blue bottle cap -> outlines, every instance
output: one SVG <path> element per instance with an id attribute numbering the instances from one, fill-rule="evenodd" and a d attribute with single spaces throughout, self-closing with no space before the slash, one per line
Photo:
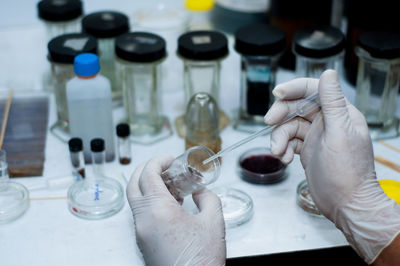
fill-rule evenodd
<path id="1" fill-rule="evenodd" d="M 99 60 L 97 55 L 90 53 L 83 53 L 78 55 L 77 55 L 74 60 L 74 71 L 76 75 L 85 77 L 90 76 L 92 76 L 100 72 L 100 65 Z"/>

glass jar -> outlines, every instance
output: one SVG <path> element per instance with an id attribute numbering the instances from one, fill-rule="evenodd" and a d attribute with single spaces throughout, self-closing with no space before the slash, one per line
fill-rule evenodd
<path id="1" fill-rule="evenodd" d="M 201 92 L 205 92 L 209 94 L 219 103 L 220 77 L 221 62 L 228 54 L 228 45 L 227 38 L 221 33 L 214 31 L 193 31 L 181 35 L 178 40 L 178 54 L 183 59 L 184 65 L 184 76 L 185 104 L 186 106 L 190 99 L 195 93 Z"/>
<path id="2" fill-rule="evenodd" d="M 235 48 L 237 52 L 241 54 L 241 89 L 240 106 L 238 118 L 234 125 L 235 129 L 248 132 L 254 132 L 264 126 L 264 116 L 274 101 L 272 91 L 275 86 L 276 75 L 278 60 L 286 47 L 285 38 L 285 33 L 277 27 L 260 24 L 253 24 L 240 28 L 235 34 Z"/>
<path id="3" fill-rule="evenodd" d="M 75 56 L 81 53 L 97 53 L 97 41 L 95 38 L 83 33 L 75 33 L 71 34 L 67 34 L 59 36 L 51 40 L 48 44 L 48 59 L 51 65 L 51 70 L 52 80 L 51 87 L 55 94 L 56 107 L 57 113 L 57 120 L 55 124 L 51 126 L 51 132 L 62 141 L 67 142 L 69 139 L 69 125 L 68 110 L 66 98 L 66 83 L 75 76 L 73 64 Z"/>
<path id="4" fill-rule="evenodd" d="M 327 69 L 338 69 L 339 63 L 343 56 L 343 52 L 345 43 L 345 39 L 343 34 L 339 29 L 329 26 L 316 26 L 303 29 L 297 32 L 294 37 L 293 46 L 293 51 L 296 56 L 296 75 L 299 77 L 304 77 L 319 78 L 322 73 Z"/>
<path id="5" fill-rule="evenodd" d="M 46 30 L 47 42 L 56 37 L 63 34 L 76 32 L 80 32 L 80 21 L 83 11 L 82 2 L 79 0 L 42 0 L 37 4 L 39 18 L 43 20 L 46 26 Z"/>
<path id="6" fill-rule="evenodd" d="M 124 104 L 127 120 L 130 126 L 131 140 L 138 143 L 147 144 L 153 143 L 171 135 L 172 133 L 167 117 L 160 115 L 161 107 L 159 88 L 161 81 L 160 63 L 166 58 L 166 45 L 164 39 L 157 35 L 144 32 L 126 33 L 116 39 L 115 49 L 118 72 L 122 85 Z"/>
<path id="7" fill-rule="evenodd" d="M 374 32 L 365 32 L 358 38 L 358 45 L 355 51 L 359 59 L 357 80 L 356 87 L 357 88 L 355 105 L 364 115 L 367 121 L 372 139 L 395 137 L 399 135 L 399 120 L 395 115 L 397 108 L 397 99 L 400 83 L 400 33 Z"/>
<path id="8" fill-rule="evenodd" d="M 82 21 L 82 28 L 83 32 L 87 33 L 97 38 L 99 42 L 99 47 L 101 70 L 101 74 L 109 79 L 112 87 L 112 93 L 113 105 L 117 106 L 121 104 L 122 91 L 120 83 L 116 76 L 117 75 L 114 57 L 115 38 L 129 31 L 129 20 L 127 16 L 121 13 L 113 11 L 102 11 L 100 12 L 96 12 L 85 16 Z"/>

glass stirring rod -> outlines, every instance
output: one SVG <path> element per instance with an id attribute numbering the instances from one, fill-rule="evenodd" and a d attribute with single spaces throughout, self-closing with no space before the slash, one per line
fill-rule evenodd
<path id="1" fill-rule="evenodd" d="M 232 145 L 227 147 L 228 148 L 223 149 L 216 154 L 204 160 L 202 163 L 206 164 L 228 152 L 229 152 L 254 139 L 260 136 L 271 132 L 276 127 L 281 125 L 294 118 L 298 116 L 303 117 L 311 113 L 316 110 L 320 107 L 318 93 L 315 93 L 301 100 L 296 103 L 296 110 L 293 112 L 288 114 L 279 124 L 272 126 L 267 126 L 260 130 L 243 139 Z"/>

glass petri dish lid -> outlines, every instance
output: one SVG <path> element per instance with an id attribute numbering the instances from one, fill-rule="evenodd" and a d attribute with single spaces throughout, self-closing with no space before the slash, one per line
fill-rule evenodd
<path id="1" fill-rule="evenodd" d="M 300 182 L 297 188 L 297 194 L 296 199 L 297 203 L 302 209 L 310 214 L 315 215 L 313 216 L 323 217 L 322 213 L 319 211 L 314 202 L 311 196 L 308 185 L 307 180 L 302 180 L 304 181 Z"/>
<path id="2" fill-rule="evenodd" d="M 241 225 L 247 222 L 252 218 L 253 214 L 253 202 L 250 196 L 242 191 L 237 189 L 221 187 L 212 190 L 219 197 L 221 201 L 223 214 L 225 223 L 227 229 L 236 227 Z"/>
<path id="3" fill-rule="evenodd" d="M 8 182 L 5 186 L 0 188 L 0 224 L 4 224 L 15 220 L 25 213 L 29 206 L 29 193 L 26 187 L 18 183 L 12 182 Z"/>

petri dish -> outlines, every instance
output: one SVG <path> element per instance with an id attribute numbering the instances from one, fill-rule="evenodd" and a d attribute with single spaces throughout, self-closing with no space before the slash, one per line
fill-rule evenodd
<path id="1" fill-rule="evenodd" d="M 96 177 L 96 179 L 88 183 L 85 179 L 72 184 L 68 191 L 68 208 L 72 214 L 78 217 L 91 220 L 101 219 L 109 217 L 119 212 L 122 208 L 124 204 L 124 197 L 123 189 L 120 183 L 113 179 L 104 177 Z"/>
<path id="2" fill-rule="evenodd" d="M 29 206 L 29 193 L 26 187 L 18 183 L 12 182 L 8 182 L 4 186 L 0 188 L 0 224 L 4 224 L 15 220 L 25 213 Z"/>
<path id="3" fill-rule="evenodd" d="M 297 188 L 297 203 L 302 209 L 310 214 L 315 215 L 313 216 L 323 217 L 323 216 L 316 206 L 311 196 L 308 185 L 307 180 L 302 180 L 304 181 L 300 182 Z"/>
<path id="4" fill-rule="evenodd" d="M 287 177 L 286 170 L 286 165 L 277 157 L 271 154 L 271 151 L 267 148 L 261 147 L 251 149 L 245 152 L 239 157 L 238 164 L 238 169 L 240 177 L 244 180 L 250 183 L 261 184 L 269 184 L 276 183 L 282 181 Z"/>
<path id="5" fill-rule="evenodd" d="M 253 215 L 253 202 L 250 196 L 242 191 L 237 189 L 221 187 L 212 190 L 219 197 L 221 201 L 225 225 L 227 229 L 236 227 L 241 225 L 245 223 L 251 219 Z"/>

